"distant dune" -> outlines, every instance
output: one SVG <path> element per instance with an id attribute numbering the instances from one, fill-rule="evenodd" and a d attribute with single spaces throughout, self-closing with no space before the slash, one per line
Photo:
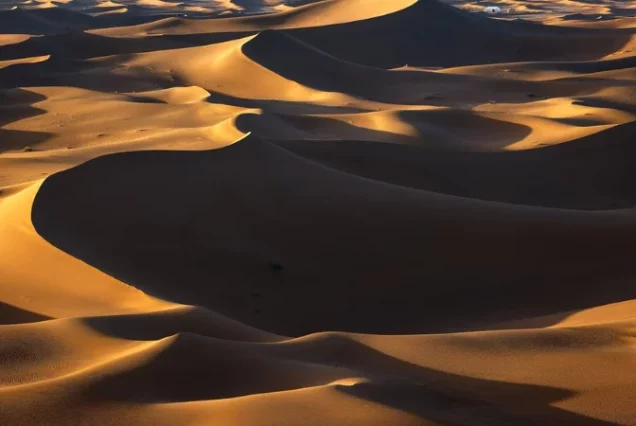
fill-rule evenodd
<path id="1" fill-rule="evenodd" d="M 353 425 L 386 426 L 636 425 L 636 289 L 636 190 L 636 6 L 616 0 L 539 2 L 527 0 L 493 0 L 503 13 L 488 17 L 484 2 L 457 0 L 191 0 L 28 1 L 0 0 L 0 425 L 185 425 L 246 426 Z"/>

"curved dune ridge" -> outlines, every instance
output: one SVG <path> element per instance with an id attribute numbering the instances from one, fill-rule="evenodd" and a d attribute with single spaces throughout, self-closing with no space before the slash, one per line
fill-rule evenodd
<path id="1" fill-rule="evenodd" d="M 418 425 L 584 425 L 635 425 L 636 235 L 636 46 L 634 6 L 614 0 L 572 1 L 492 0 L 505 11 L 496 17 L 485 16 L 482 3 L 462 0 L 398 0 L 28 1 L 0 0 L 0 425 Z"/>

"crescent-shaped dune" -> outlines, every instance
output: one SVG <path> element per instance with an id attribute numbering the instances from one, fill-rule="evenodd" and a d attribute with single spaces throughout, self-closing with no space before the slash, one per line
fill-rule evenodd
<path id="1" fill-rule="evenodd" d="M 635 6 L 620 0 L 555 1 L 492 0 L 503 13 L 488 17 L 481 2 L 469 0 L 136 0 L 39 2 L 0 0 L 0 425 L 385 426 L 636 425 L 636 262 L 636 43 Z"/>

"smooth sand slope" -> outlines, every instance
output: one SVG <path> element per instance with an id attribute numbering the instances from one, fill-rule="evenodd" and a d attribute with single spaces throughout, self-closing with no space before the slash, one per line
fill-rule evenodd
<path id="1" fill-rule="evenodd" d="M 636 190 L 636 22 L 631 4 L 611 0 L 543 2 L 528 0 L 492 1 L 507 12 L 493 19 L 481 13 L 484 2 L 420 0 L 216 0 L 212 1 L 134 0 L 44 2 L 0 0 L 0 425 L 190 425 L 243 426 L 354 425 L 389 426 L 636 425 Z"/>

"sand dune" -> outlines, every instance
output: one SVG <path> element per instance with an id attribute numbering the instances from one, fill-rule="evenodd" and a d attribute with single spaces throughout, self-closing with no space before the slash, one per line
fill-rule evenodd
<path id="1" fill-rule="evenodd" d="M 557 146 L 542 149 L 511 152 L 488 153 L 476 152 L 455 152 L 417 147 L 404 147 L 355 141 L 326 142 L 322 141 L 283 141 L 280 145 L 302 156 L 325 164 L 338 170 L 372 179 L 413 188 L 464 197 L 519 204 L 585 210 L 607 210 L 632 207 L 635 201 L 629 184 L 633 167 L 631 155 L 634 126 L 630 123 L 596 134 Z M 400 163 L 400 168 L 391 167 L 391 163 Z"/>
<path id="2" fill-rule="evenodd" d="M 636 212 L 634 143 L 636 112 L 634 5 L 612 0 L 574 1 L 492 0 L 505 11 L 494 18 L 483 13 L 484 3 L 460 0 L 194 0 L 30 1 L 0 0 L 0 425 L 449 425 L 636 425 L 634 365 Z"/>
<path id="3" fill-rule="evenodd" d="M 531 24 L 512 24 L 508 22 L 490 20 L 485 17 L 468 14 L 439 2 L 419 1 L 401 11 L 374 19 L 361 21 L 348 25 L 299 30 L 297 36 L 322 49 L 339 57 L 374 66 L 393 67 L 405 65 L 438 66 L 446 67 L 461 64 L 473 64 L 527 60 L 552 60 L 566 58 L 572 60 L 595 59 L 618 49 L 630 40 L 630 34 L 608 33 L 590 34 L 573 29 L 544 27 Z M 372 43 L 377 49 L 362 49 L 365 43 Z M 442 35 L 445 40 L 440 44 L 434 35 Z M 388 52 L 381 56 L 378 52 Z"/>
<path id="4" fill-rule="evenodd" d="M 0 11 L 0 23 L 3 33 L 10 34 L 21 34 L 44 35 L 57 33 L 72 30 L 80 30 L 90 28 L 94 21 L 92 17 L 61 8 L 52 8 L 28 10 L 17 8 L 12 10 Z"/>
<path id="5" fill-rule="evenodd" d="M 32 221 L 40 234 L 55 245 L 151 294 L 185 303 L 214 303 L 213 310 L 229 309 L 216 303 L 241 296 L 241 288 L 252 282 L 244 297 L 252 291 L 271 297 L 269 310 L 257 313 L 273 330 L 292 335 L 325 329 L 384 328 L 390 332 L 413 332 L 436 321 L 450 322 L 460 309 L 467 324 L 475 324 L 479 318 L 471 317 L 470 310 L 494 313 L 511 305 L 504 295 L 525 300 L 525 309 L 532 311 L 531 298 L 537 297 L 543 310 L 547 305 L 534 276 L 516 277 L 516 286 L 508 287 L 511 272 L 529 267 L 522 264 L 536 261 L 536 248 L 547 244 L 539 256 L 552 258 L 548 247 L 561 253 L 552 273 L 541 280 L 553 294 L 568 294 L 568 286 L 578 286 L 578 277 L 606 271 L 604 294 L 609 297 L 611 277 L 630 267 L 624 253 L 631 244 L 631 218 L 620 213 L 586 214 L 490 204 L 407 189 L 336 172 L 293 155 L 252 137 L 217 152 L 184 154 L 154 153 L 105 157 L 47 179 L 35 202 Z M 476 307 L 456 300 L 452 308 L 436 299 L 455 299 L 456 291 L 471 292 L 466 273 L 482 284 L 478 287 L 485 300 Z M 283 278 L 267 270 L 271 260 L 289 265 Z M 463 247 L 447 247 L 456 222 Z M 395 279 L 395 293 L 389 302 L 382 283 Z M 609 264 L 602 268 L 600 254 L 583 242 L 591 237 Z M 324 199 L 329 193 L 330 209 L 315 209 L 315 200 Z M 232 316 L 248 321 L 255 312 L 232 312 Z M 454 264 L 463 266 L 452 272 L 445 263 L 453 251 Z M 376 313 L 391 310 L 391 304 L 402 307 L 389 318 Z M 416 284 L 443 280 L 443 289 Z M 207 287 L 203 282 L 226 281 L 227 287 Z M 117 176 L 107 180 L 100 175 L 108 170 L 118 170 Z M 238 204 L 229 215 L 217 205 Z M 142 223 L 153 210 L 156 225 Z M 374 235 L 374 243 L 360 244 L 364 235 Z M 251 198 L 253 182 L 258 182 L 262 189 Z M 305 292 L 312 294 L 309 304 L 300 303 Z M 234 172 L 236 163 L 246 164 L 246 171 Z M 285 318 L 298 314 L 292 329 Z M 180 183 L 181 167 L 188 172 L 186 181 Z M 428 268 L 421 268 L 421 255 L 426 254 Z M 616 282 L 621 297 L 627 283 Z M 311 244 L 301 244 L 296 235 L 306 227 L 301 239 Z M 184 282 L 176 289 L 171 283 L 178 279 Z M 581 297 L 599 299 L 589 291 Z M 507 250 L 513 244 L 517 245 L 514 255 Z M 584 263 L 573 272 L 570 264 Z M 391 255 L 388 247 L 401 247 Z M 354 212 L 364 212 L 363 222 Z M 172 200 L 171 207 L 165 205 L 165 198 Z M 134 264 L 117 260 L 135 259 Z M 256 278 L 266 271 L 270 277 Z M 197 194 L 204 187 L 207 196 Z M 59 201 L 64 193 L 67 205 Z M 588 255 L 594 262 L 582 261 Z M 354 302 L 356 315 L 350 315 Z"/>

